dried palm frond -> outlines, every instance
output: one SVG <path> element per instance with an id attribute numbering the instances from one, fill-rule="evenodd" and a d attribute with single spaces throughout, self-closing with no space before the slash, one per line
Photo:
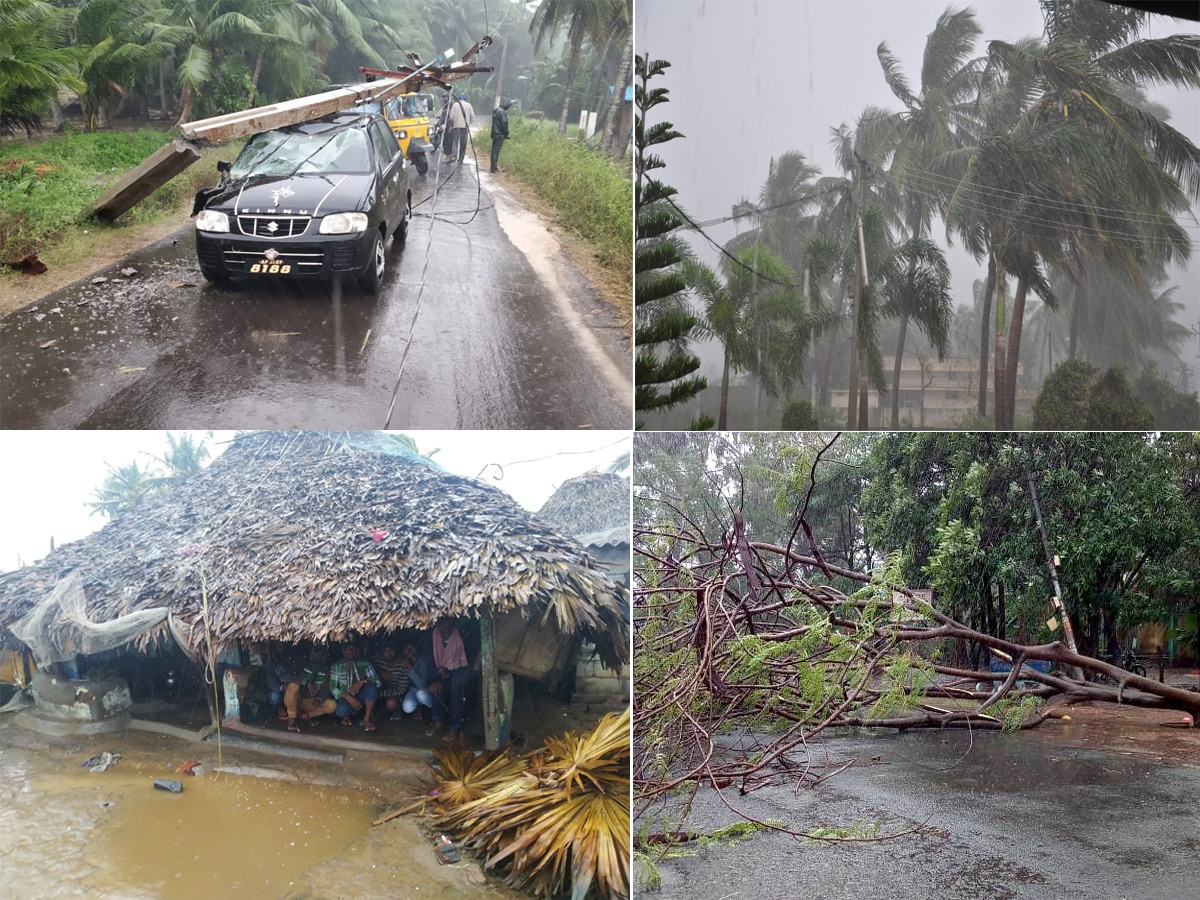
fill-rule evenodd
<path id="1" fill-rule="evenodd" d="M 466 749 L 461 741 L 456 744 L 435 748 L 433 752 L 442 774 L 438 777 L 440 804 L 445 808 L 453 808 L 486 795 L 525 771 L 524 759 L 509 756 L 509 746 L 485 751 L 478 755 Z"/>
<path id="2" fill-rule="evenodd" d="M 571 900 L 583 900 L 588 896 L 619 898 L 629 895 L 629 846 L 630 824 L 629 740 L 630 712 L 626 712 L 605 716 L 593 731 L 547 739 L 545 747 L 519 757 L 521 773 L 490 790 L 449 809 L 439 821 L 439 827 L 452 833 L 467 846 L 486 857 L 485 868 L 506 868 L 508 883 L 545 897 L 570 892 Z M 454 781 L 444 776 L 471 769 L 470 764 L 455 760 L 450 771 L 438 753 L 443 766 L 444 802 L 451 793 L 458 795 Z"/>

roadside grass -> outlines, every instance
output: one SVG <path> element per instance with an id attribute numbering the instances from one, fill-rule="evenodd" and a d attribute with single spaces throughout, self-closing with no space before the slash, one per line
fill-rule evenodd
<path id="1" fill-rule="evenodd" d="M 560 136 L 554 123 L 539 123 L 514 117 L 510 125 L 511 136 L 501 151 L 500 167 L 505 174 L 529 189 L 555 211 L 557 223 L 589 245 L 597 262 L 621 283 L 631 303 L 632 293 L 632 179 L 630 165 L 588 148 L 571 138 Z M 481 165 L 486 165 L 491 151 L 490 129 L 486 122 L 476 138 Z"/>
<path id="2" fill-rule="evenodd" d="M 233 158 L 241 147 L 236 144 L 206 149 L 197 163 L 164 185 L 109 226 L 91 217 L 90 208 L 99 195 L 131 168 L 137 165 L 171 138 L 167 131 L 144 127 L 135 131 L 117 132 L 68 133 L 32 143 L 15 139 L 0 146 L 0 261 L 15 262 L 34 252 L 51 264 L 63 255 L 75 256 L 108 233 L 156 222 L 189 208 L 196 190 L 216 184 L 215 159 Z M 86 228 L 91 240 L 80 240 Z"/>

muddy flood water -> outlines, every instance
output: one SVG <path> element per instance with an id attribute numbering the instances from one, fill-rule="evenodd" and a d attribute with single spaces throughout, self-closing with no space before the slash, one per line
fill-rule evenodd
<path id="1" fill-rule="evenodd" d="M 0 719 L 0 894 L 7 900 L 31 898 L 111 898 L 117 900 L 312 900 L 470 897 L 509 900 L 526 897 L 504 887 L 469 858 L 454 866 L 439 866 L 435 858 L 430 824 L 406 815 L 373 828 L 370 821 L 427 788 L 384 754 L 347 755 L 342 764 L 291 759 L 226 748 L 219 763 L 254 775 L 214 772 L 218 761 L 215 746 L 191 744 L 166 736 L 133 732 L 91 737 L 54 738 L 26 732 L 7 717 Z M 79 763 L 104 750 L 121 754 L 120 761 L 96 775 Z M 174 766 L 188 760 L 202 760 L 208 772 L 196 778 L 174 773 Z M 180 780 L 184 789 L 179 795 L 153 788 L 153 778 Z"/>

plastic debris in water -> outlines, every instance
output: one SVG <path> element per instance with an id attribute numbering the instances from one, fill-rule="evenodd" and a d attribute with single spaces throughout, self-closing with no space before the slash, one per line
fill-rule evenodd
<path id="1" fill-rule="evenodd" d="M 120 758 L 120 754 L 105 752 L 100 754 L 96 755 L 81 763 L 81 767 L 90 768 L 93 773 L 97 773 L 102 772 L 116 763 Z"/>
<path id="2" fill-rule="evenodd" d="M 454 844 L 447 836 L 441 835 L 435 844 L 435 851 L 439 863 L 444 864 L 455 863 L 461 860 L 461 856 Z"/>
<path id="3" fill-rule="evenodd" d="M 183 789 L 182 783 L 176 780 L 160 779 L 154 779 L 153 784 L 156 789 L 177 793 L 181 793 Z"/>

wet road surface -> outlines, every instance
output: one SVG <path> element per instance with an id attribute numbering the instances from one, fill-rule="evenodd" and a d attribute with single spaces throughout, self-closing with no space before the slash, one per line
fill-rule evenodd
<path id="1" fill-rule="evenodd" d="M 662 893 L 638 896 L 706 900 L 861 900 L 867 898 L 918 900 L 1000 900 L 1004 898 L 1071 900 L 1177 900 L 1193 896 L 1200 879 L 1200 766 L 1184 766 L 1140 754 L 1056 747 L 1027 735 L 967 734 L 922 733 L 829 741 L 835 759 L 882 757 L 879 763 L 852 767 L 815 790 L 772 787 L 741 797 L 732 789 L 724 791 L 728 802 L 759 820 L 780 819 L 799 829 L 879 824 L 882 833 L 896 833 L 926 822 L 924 833 L 876 843 L 832 844 L 798 841 L 782 834 L 762 833 L 735 845 L 721 844 L 701 849 L 695 857 L 659 863 Z M 737 820 L 710 788 L 699 793 L 689 822 L 704 833 Z"/>
<path id="2" fill-rule="evenodd" d="M 364 296 L 353 285 L 247 284 L 238 291 L 217 290 L 199 276 L 191 224 L 177 234 L 98 274 L 107 282 L 79 282 L 0 321 L 1 426 L 8 428 L 464 428 L 629 428 L 631 421 L 630 353 L 614 308 L 597 299 L 548 235 L 525 227 L 519 250 L 502 226 L 527 215 L 485 175 L 479 194 L 473 166 L 442 174 L 433 200 L 436 170 L 413 178 L 415 212 L 406 245 L 391 245 L 381 297 Z M 118 271 L 129 266 L 138 273 L 125 278 Z"/>

